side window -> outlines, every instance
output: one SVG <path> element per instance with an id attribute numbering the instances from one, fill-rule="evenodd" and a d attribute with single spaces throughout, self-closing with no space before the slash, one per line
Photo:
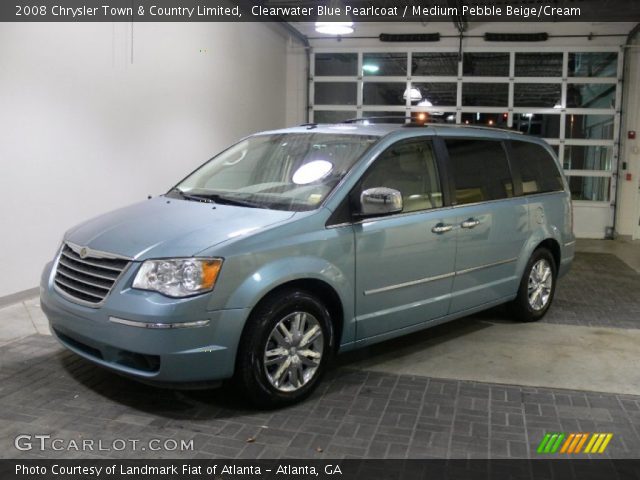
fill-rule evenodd
<path id="1" fill-rule="evenodd" d="M 381 154 L 363 178 L 361 191 L 375 187 L 386 187 L 395 189 L 401 192 L 403 199 L 403 212 L 411 212 L 440 207 L 443 205 L 443 198 L 434 154 L 431 142 L 411 140 L 397 143 Z"/>
<path id="2" fill-rule="evenodd" d="M 500 141 L 471 139 L 445 139 L 446 144 L 449 154 L 449 162 L 453 174 L 456 196 L 456 203 L 459 205 L 506 198 L 513 196 L 513 183 L 505 151 Z"/>
<path id="3" fill-rule="evenodd" d="M 564 189 L 562 178 L 556 163 L 553 158 L 544 147 L 535 143 L 520 141 L 512 141 L 512 165 L 521 172 L 523 194 L 530 194 L 556 191 L 560 191 Z"/>

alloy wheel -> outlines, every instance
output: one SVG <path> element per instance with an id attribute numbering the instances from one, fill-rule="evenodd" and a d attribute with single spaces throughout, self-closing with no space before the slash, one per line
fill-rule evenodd
<path id="1" fill-rule="evenodd" d="M 531 269 L 528 281 L 528 299 L 530 307 L 536 311 L 540 311 L 548 304 L 550 297 L 552 288 L 553 276 L 552 268 L 548 261 L 544 258 L 537 261 Z"/>
<path id="2" fill-rule="evenodd" d="M 268 338 L 264 354 L 264 365 L 267 378 L 273 387 L 284 392 L 290 392 L 300 389 L 312 379 L 317 371 L 322 359 L 324 343 L 324 335 L 318 319 L 309 313 L 297 311 L 287 315 L 278 322 L 270 334 Z"/>

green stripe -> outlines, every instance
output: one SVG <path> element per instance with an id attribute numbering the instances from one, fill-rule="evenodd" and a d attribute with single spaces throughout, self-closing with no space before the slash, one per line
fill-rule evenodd
<path id="1" fill-rule="evenodd" d="M 565 437 L 565 435 L 566 434 L 563 433 L 559 434 L 558 438 L 554 446 L 552 447 L 551 452 L 552 453 L 556 453 L 557 451 L 560 447 L 562 441 Z"/>
<path id="2" fill-rule="evenodd" d="M 558 434 L 556 433 L 552 434 L 552 435 L 545 448 L 544 453 L 551 453 L 551 449 L 554 444 L 555 441 L 558 436 Z"/>
<path id="3" fill-rule="evenodd" d="M 537 450 L 537 453 L 543 453 L 545 447 L 547 443 L 551 436 L 551 434 L 547 433 L 549 434 L 546 434 L 540 443 Z"/>

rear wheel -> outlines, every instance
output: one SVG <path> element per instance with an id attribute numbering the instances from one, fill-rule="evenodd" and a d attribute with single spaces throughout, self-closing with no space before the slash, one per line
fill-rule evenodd
<path id="1" fill-rule="evenodd" d="M 331 358 L 334 350 L 333 325 L 328 311 L 321 301 L 305 291 L 292 289 L 277 292 L 266 299 L 255 309 L 248 321 L 239 347 L 236 377 L 240 386 L 247 394 L 252 403 L 264 407 L 280 406 L 297 402 L 309 395 L 317 385 Z"/>
<path id="2" fill-rule="evenodd" d="M 527 322 L 536 321 L 542 318 L 547 312 L 552 302 L 554 296 L 557 276 L 557 268 L 552 254 L 546 248 L 540 248 L 535 250 L 528 262 L 521 280 L 517 296 L 515 300 L 510 303 L 510 310 L 514 317 L 521 321 Z"/>

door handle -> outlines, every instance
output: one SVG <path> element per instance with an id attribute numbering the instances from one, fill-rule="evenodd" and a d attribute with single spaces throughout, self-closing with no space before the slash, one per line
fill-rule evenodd
<path id="1" fill-rule="evenodd" d="M 452 230 L 453 229 L 453 225 L 441 223 L 436 224 L 431 230 L 434 233 L 438 234 L 445 233 Z"/>
<path id="2" fill-rule="evenodd" d="M 469 218 L 461 223 L 461 228 L 471 229 L 477 226 L 481 223 L 480 221 L 474 218 Z"/>

